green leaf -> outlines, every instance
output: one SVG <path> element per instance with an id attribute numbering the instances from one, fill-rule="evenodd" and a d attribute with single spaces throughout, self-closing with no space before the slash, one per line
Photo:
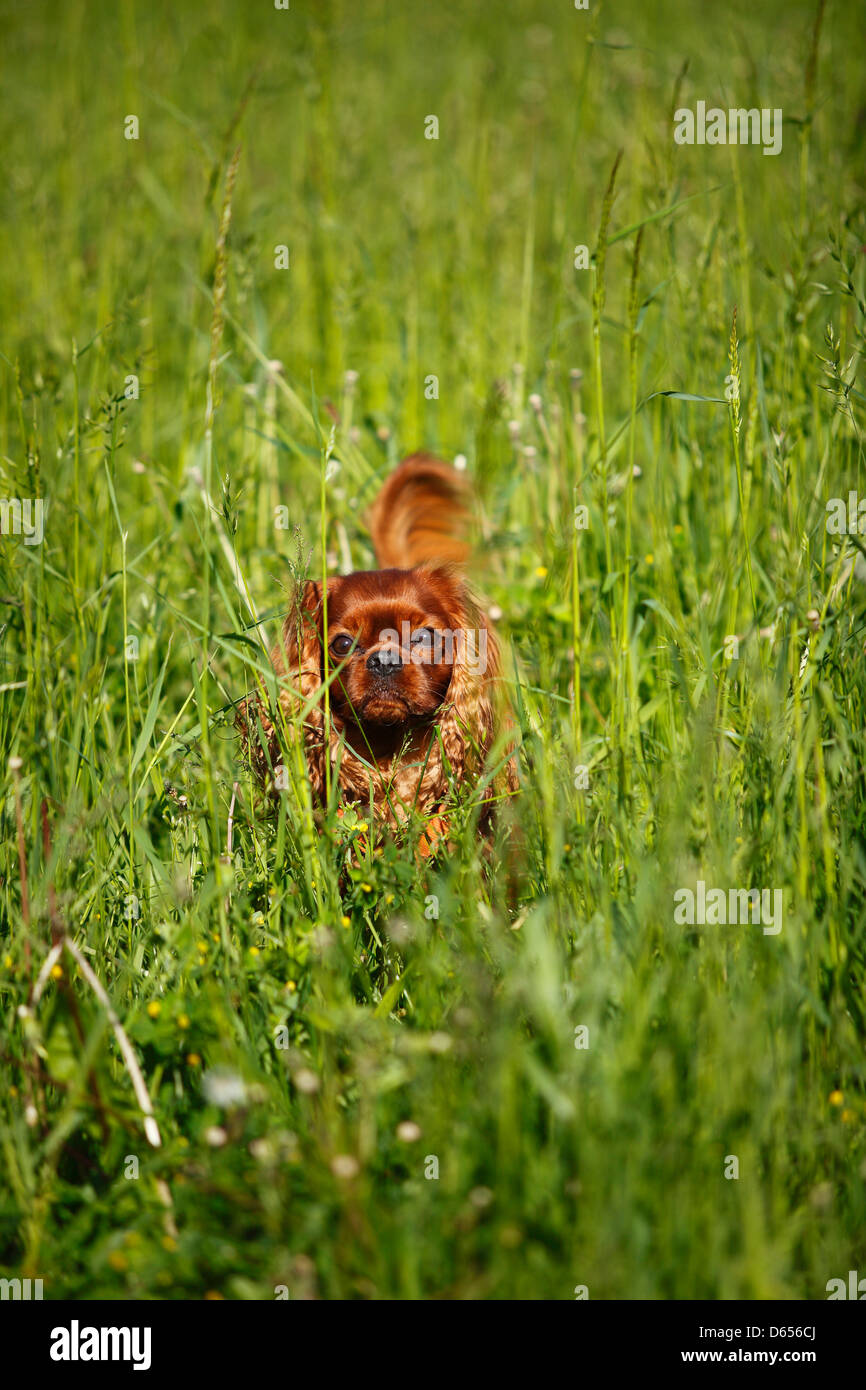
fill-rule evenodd
<path id="1" fill-rule="evenodd" d="M 723 398 L 717 398 L 691 393 L 664 390 L 653 393 L 644 399 L 643 404 L 659 396 L 690 402 L 728 404 L 727 400 Z"/>
<path id="2" fill-rule="evenodd" d="M 607 245 L 609 246 L 637 231 L 642 227 L 668 216 L 695 199 L 706 196 L 726 188 L 728 184 L 721 184 L 682 199 L 668 207 L 657 211 L 621 230 L 607 240 Z"/>
<path id="3" fill-rule="evenodd" d="M 171 650 L 171 639 L 169 639 L 164 663 L 160 671 L 149 706 L 146 717 L 133 754 L 130 773 L 134 772 L 145 753 L 152 737 L 158 715 L 161 691 L 166 672 Z"/>
<path id="4" fill-rule="evenodd" d="M 404 983 L 408 971 L 404 971 L 402 975 L 389 986 L 374 1010 L 374 1017 L 378 1018 L 387 1017 L 392 1011 L 404 989 Z"/>

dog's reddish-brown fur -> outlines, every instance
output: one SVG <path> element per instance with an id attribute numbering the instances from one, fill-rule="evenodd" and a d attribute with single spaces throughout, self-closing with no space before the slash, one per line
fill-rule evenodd
<path id="1" fill-rule="evenodd" d="M 467 557 L 468 497 L 461 475 L 427 454 L 417 454 L 404 461 L 385 483 L 371 511 L 370 526 L 379 570 L 328 578 L 326 593 L 320 580 L 308 581 L 284 624 L 282 640 L 271 656 L 280 684 L 283 741 L 290 737 L 302 711 L 303 740 L 312 788 L 319 800 L 324 794 L 328 759 L 343 801 L 372 805 L 375 816 L 394 825 L 406 819 L 413 809 L 428 817 L 441 809 L 449 796 L 449 783 L 478 777 L 497 734 L 500 666 L 498 645 L 485 617 L 467 589 L 460 568 Z M 255 768 L 265 782 L 282 760 L 279 732 L 258 697 L 241 707 L 238 722 Z M 510 760 L 500 781 L 512 791 L 517 786 L 513 764 Z M 329 688 L 330 733 L 326 742 L 326 671 L 332 678 Z M 448 650 L 448 633 L 465 635 Z M 491 787 L 484 801 L 488 811 L 494 792 Z"/>

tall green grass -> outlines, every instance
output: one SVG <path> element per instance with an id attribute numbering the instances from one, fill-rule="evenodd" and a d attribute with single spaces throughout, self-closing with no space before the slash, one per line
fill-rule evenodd
<path id="1" fill-rule="evenodd" d="M 7 73 L 0 227 L 0 447 L 3 495 L 47 500 L 44 544 L 3 537 L 1 722 L 5 764 L 0 932 L 0 1267 L 44 1278 L 46 1297 L 500 1297 L 813 1298 L 865 1259 L 864 604 L 861 543 L 826 531 L 826 500 L 865 488 L 862 439 L 864 298 L 863 96 L 855 17 L 846 6 L 562 6 L 295 2 L 289 11 L 216 2 L 201 10 L 125 3 L 0 8 Z M 477 789 L 456 797 L 453 852 L 421 867 L 407 841 L 370 837 L 363 813 L 316 812 L 297 757 L 275 809 L 262 796 L 232 729 L 236 702 L 257 688 L 277 699 L 266 657 L 297 578 L 373 565 L 362 515 L 390 467 L 419 445 L 464 457 L 479 502 L 479 589 L 500 611 L 523 786 L 488 856 L 475 833 Z M 672 110 L 697 102 L 784 108 L 784 151 L 673 145 Z M 673 893 L 696 884 L 783 889 L 784 928 L 676 926 Z M 576 244 L 593 253 L 589 270 L 574 269 Z"/>

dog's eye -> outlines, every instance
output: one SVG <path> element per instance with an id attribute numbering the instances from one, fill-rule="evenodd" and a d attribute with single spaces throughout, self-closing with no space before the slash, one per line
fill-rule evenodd
<path id="1" fill-rule="evenodd" d="M 413 632 L 410 640 L 412 646 L 427 645 L 432 645 L 434 637 L 434 631 L 430 628 L 420 628 Z"/>
<path id="2" fill-rule="evenodd" d="M 354 639 L 350 636 L 346 634 L 342 634 L 335 637 L 331 644 L 331 651 L 337 656 L 343 656 L 347 655 L 354 645 Z"/>

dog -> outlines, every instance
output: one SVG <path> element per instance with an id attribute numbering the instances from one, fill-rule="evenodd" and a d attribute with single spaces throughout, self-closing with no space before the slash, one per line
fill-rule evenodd
<path id="1" fill-rule="evenodd" d="M 271 717 L 258 694 L 240 706 L 237 723 L 251 763 L 264 785 L 272 785 L 273 770 L 285 761 L 281 745 L 301 736 L 314 798 L 323 805 L 329 784 L 337 783 L 340 804 L 356 804 L 393 827 L 407 821 L 414 810 L 428 821 L 426 853 L 448 834 L 447 820 L 441 815 L 455 787 L 476 785 L 485 773 L 485 763 L 506 720 L 500 688 L 500 652 L 494 631 L 462 575 L 468 556 L 469 491 L 460 473 L 426 452 L 405 459 L 387 479 L 371 509 L 370 530 L 379 569 L 307 581 L 300 589 L 270 658 L 279 681 L 279 713 Z M 489 829 L 495 801 L 518 790 L 514 754 L 510 749 L 497 776 L 489 776 L 481 795 L 480 826 Z"/>

